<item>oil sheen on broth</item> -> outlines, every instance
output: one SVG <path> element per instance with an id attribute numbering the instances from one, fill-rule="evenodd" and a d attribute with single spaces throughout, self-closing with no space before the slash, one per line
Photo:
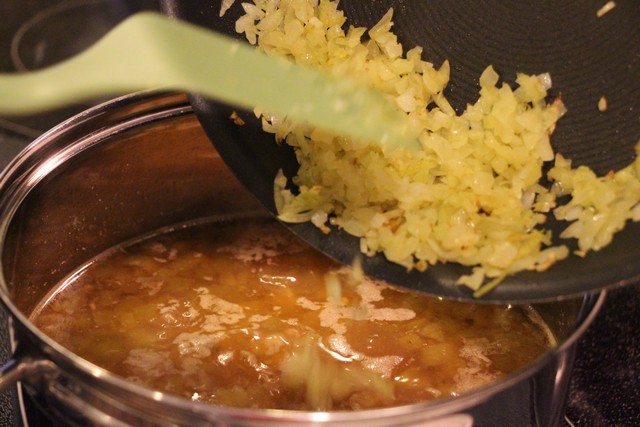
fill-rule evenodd
<path id="1" fill-rule="evenodd" d="M 306 246 L 270 219 L 237 222 L 211 223 L 182 227 L 113 249 L 85 265 L 53 291 L 34 312 L 31 320 L 53 339 L 84 358 L 135 383 L 195 400 L 231 406 L 307 410 L 353 410 L 404 404 L 456 395 L 497 379 L 535 359 L 555 343 L 532 308 L 450 302 L 411 293 L 360 277 L 354 270 L 339 266 Z"/>

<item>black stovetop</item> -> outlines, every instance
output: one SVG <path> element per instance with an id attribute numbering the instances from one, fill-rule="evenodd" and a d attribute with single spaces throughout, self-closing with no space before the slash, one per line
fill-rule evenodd
<path id="1" fill-rule="evenodd" d="M 611 290 L 600 314 L 579 343 L 564 426 L 595 427 L 606 426 L 627 427 L 640 426 L 640 327 L 640 282 L 623 288 Z M 0 7 L 0 71 L 30 68 L 48 64 L 84 47 L 129 13 L 138 8 L 154 8 L 156 2 L 149 0 L 70 0 L 54 2 L 50 0 L 2 0 Z M 49 128 L 87 107 L 80 105 L 37 116 L 15 119 L 0 118 L 0 171 L 27 144 Z M 0 426 L 22 426 L 22 421 L 17 409 L 16 393 L 0 394 Z M 63 31 L 55 25 L 45 31 L 40 39 L 35 28 L 57 20 L 50 18 L 62 15 L 73 20 L 80 8 L 84 18 L 72 22 L 84 22 L 87 13 L 91 14 L 92 26 L 81 25 L 75 29 L 67 23 Z M 0 360 L 4 362 L 10 357 L 5 313 L 0 311 Z"/>

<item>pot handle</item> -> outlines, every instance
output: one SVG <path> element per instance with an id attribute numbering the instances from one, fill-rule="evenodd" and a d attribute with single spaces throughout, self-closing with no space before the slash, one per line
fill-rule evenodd
<path id="1" fill-rule="evenodd" d="M 59 408 L 69 408 L 68 414 L 63 412 L 56 415 L 67 420 L 82 421 L 79 425 L 93 425 L 98 426 L 107 425 L 115 427 L 126 427 L 130 425 L 120 421 L 108 414 L 103 412 L 62 387 L 55 381 L 48 381 L 49 385 L 46 389 L 50 399 L 55 399 Z M 0 367 L 0 393 L 6 392 L 19 381 L 33 383 L 50 380 L 58 375 L 59 371 L 57 367 L 52 361 L 44 359 L 35 359 L 28 356 L 21 359 L 13 357 Z M 69 417 L 74 415 L 80 418 Z"/>
<path id="2" fill-rule="evenodd" d="M 17 382 L 26 380 L 31 382 L 44 376 L 54 372 L 57 370 L 54 364 L 50 361 L 42 359 L 34 359 L 29 356 L 24 358 L 13 358 L 4 363 L 0 369 L 0 393 L 7 391 L 10 387 L 14 386 Z"/>

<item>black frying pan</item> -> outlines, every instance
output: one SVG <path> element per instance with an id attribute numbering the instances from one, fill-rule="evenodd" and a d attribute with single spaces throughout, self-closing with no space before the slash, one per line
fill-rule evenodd
<path id="1" fill-rule="evenodd" d="M 640 137 L 640 3 L 636 0 L 616 0 L 616 7 L 602 17 L 596 17 L 596 11 L 605 4 L 605 0 L 538 1 L 450 0 L 343 0 L 341 6 L 351 24 L 370 27 L 390 8 L 394 7 L 394 30 L 406 49 L 419 45 L 424 47 L 423 58 L 438 65 L 446 58 L 451 62 L 451 81 L 446 94 L 456 109 L 461 112 L 467 103 L 477 100 L 477 80 L 486 66 L 493 65 L 507 83 L 513 83 L 516 71 L 531 74 L 550 72 L 553 80 L 552 96 L 560 95 L 569 111 L 560 121 L 552 140 L 555 150 L 573 160 L 575 165 L 586 164 L 600 174 L 626 166 L 634 157 L 633 147 Z M 582 258 L 573 255 L 543 273 L 523 272 L 508 278 L 482 301 L 493 302 L 539 301 L 574 296 L 635 281 L 640 277 L 640 224 L 633 223 L 616 236 L 614 242 L 606 248 Z M 274 213 L 272 182 L 278 169 L 283 168 L 289 177 L 295 173 L 297 165 L 289 147 L 275 145 L 273 135 L 263 133 L 252 113 L 244 112 L 246 126 L 235 126 L 229 119 L 231 108 L 193 94 L 191 101 L 207 134 L 240 180 Z M 470 270 L 454 264 L 437 265 L 424 273 L 409 272 L 379 256 L 363 259 L 364 269 L 368 274 L 411 289 L 455 299 L 472 299 L 471 291 L 455 285 L 456 278 Z M 223 18 L 219 18 L 220 0 L 167 0 L 162 2 L 165 13 L 236 37 L 233 24 L 243 11 L 238 0 Z M 289 228 L 317 248 L 343 263 L 350 263 L 359 251 L 358 241 L 336 229 L 327 237 L 310 224 L 288 224 Z M 600 96 L 607 97 L 609 108 L 604 114 L 597 109 Z M 555 235 L 565 226 L 552 224 Z"/>

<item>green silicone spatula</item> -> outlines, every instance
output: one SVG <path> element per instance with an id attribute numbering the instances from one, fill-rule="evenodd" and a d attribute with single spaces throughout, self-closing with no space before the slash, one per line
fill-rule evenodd
<path id="1" fill-rule="evenodd" d="M 365 139 L 393 146 L 415 146 L 418 142 L 406 132 L 403 114 L 392 107 L 390 102 L 378 93 L 346 79 L 338 79 L 316 70 L 296 65 L 282 58 L 271 57 L 244 43 L 193 25 L 172 20 L 160 14 L 149 12 L 143 12 L 128 18 L 88 49 L 66 61 L 39 71 L 17 74 L 0 74 L 0 114 L 11 115 L 32 113 L 75 102 L 107 95 L 118 95 L 146 89 L 179 90 L 201 94 L 212 99 L 247 109 L 258 107 L 273 114 L 283 115 L 336 133 Z"/>

